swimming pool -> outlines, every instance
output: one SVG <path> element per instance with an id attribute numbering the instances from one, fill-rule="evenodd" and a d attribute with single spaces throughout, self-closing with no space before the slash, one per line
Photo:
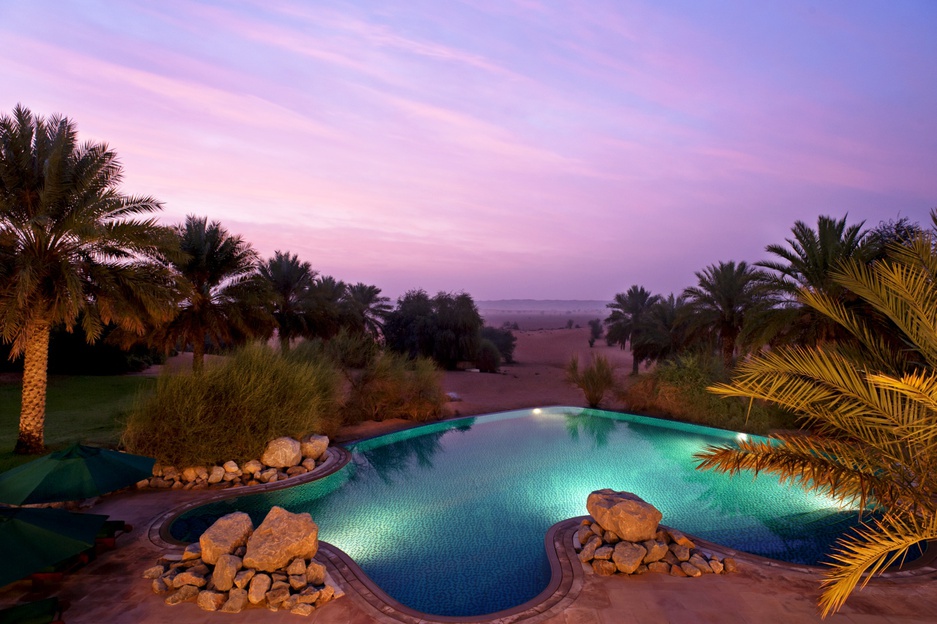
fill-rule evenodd
<path id="1" fill-rule="evenodd" d="M 663 524 L 736 549 L 790 562 L 813 564 L 856 519 L 856 512 L 840 509 L 833 500 L 782 485 L 770 476 L 730 478 L 718 473 L 697 471 L 692 455 L 707 445 L 734 441 L 736 433 L 622 414 L 577 408 L 543 408 L 446 421 L 352 444 L 352 459 L 342 470 L 317 481 L 281 490 L 224 500 L 189 511 L 171 524 L 170 533 L 179 540 L 194 541 L 214 519 L 235 510 L 247 511 L 258 524 L 272 505 L 309 512 L 320 527 L 320 538 L 344 550 L 383 591 L 410 608 L 434 615 L 482 615 L 519 605 L 534 597 L 549 584 L 550 573 L 542 539 L 550 526 L 564 519 L 585 514 L 585 501 L 590 491 L 605 488 L 634 492 L 663 511 Z"/>

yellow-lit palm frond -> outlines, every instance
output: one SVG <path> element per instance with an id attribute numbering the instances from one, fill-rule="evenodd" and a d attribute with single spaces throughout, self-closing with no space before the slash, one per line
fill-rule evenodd
<path id="1" fill-rule="evenodd" d="M 830 554 L 834 562 L 825 574 L 821 586 L 824 590 L 819 602 L 823 617 L 838 610 L 858 585 L 864 587 L 873 576 L 905 558 L 909 548 L 922 542 L 937 539 L 937 514 L 931 512 L 928 516 L 921 518 L 913 516 L 900 517 L 890 514 L 877 521 L 870 527 L 866 525 L 838 541 L 837 550 Z"/>

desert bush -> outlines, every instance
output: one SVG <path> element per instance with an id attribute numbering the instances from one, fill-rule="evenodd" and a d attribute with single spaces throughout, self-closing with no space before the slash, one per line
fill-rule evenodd
<path id="1" fill-rule="evenodd" d="M 482 339 L 475 358 L 475 365 L 481 372 L 490 373 L 497 373 L 500 367 L 501 359 L 500 351 L 492 341 L 487 339 Z"/>
<path id="2" fill-rule="evenodd" d="M 439 373 L 431 358 L 419 357 L 409 360 L 403 355 L 390 352 L 385 352 L 370 361 L 359 373 L 350 375 L 349 393 L 342 412 L 345 424 L 356 424 L 366 420 L 382 420 L 398 418 L 427 421 L 441 417 L 446 398 L 442 388 Z"/>
<path id="3" fill-rule="evenodd" d="M 517 339 L 509 327 L 497 328 L 486 326 L 481 328 L 480 333 L 481 340 L 489 340 L 494 344 L 500 354 L 501 358 L 504 362 L 509 364 L 514 363 L 514 352 L 516 345 Z"/>
<path id="4" fill-rule="evenodd" d="M 583 390 L 588 407 L 598 408 L 607 393 L 616 387 L 613 367 L 605 357 L 600 355 L 593 355 L 590 363 L 580 371 L 578 357 L 574 355 L 567 365 L 566 374 L 567 382 Z"/>
<path id="5" fill-rule="evenodd" d="M 338 396 L 338 376 L 328 361 L 300 361 L 285 358 L 266 346 L 252 345 L 240 350 L 220 364 L 206 368 L 201 375 L 182 373 L 161 375 L 154 394 L 137 401 L 129 416 L 122 438 L 123 445 L 132 452 L 155 457 L 158 461 L 180 466 L 218 463 L 233 459 L 238 461 L 259 458 L 269 440 L 282 436 L 300 437 L 311 432 L 334 433 L 340 423 L 335 415 Z"/>
<path id="6" fill-rule="evenodd" d="M 680 356 L 673 360 L 664 361 L 652 372 L 641 376 L 619 395 L 630 411 L 735 431 L 743 431 L 763 435 L 772 430 L 797 428 L 796 418 L 788 412 L 760 401 L 751 402 L 735 398 L 720 398 L 706 389 L 713 384 L 727 381 L 729 377 L 718 357 L 693 353 Z"/>
<path id="7" fill-rule="evenodd" d="M 375 357 L 380 353 L 380 347 L 370 334 L 355 332 L 350 332 L 345 328 L 341 328 L 337 334 L 327 339 L 318 338 L 301 342 L 287 353 L 290 360 L 318 362 L 325 358 L 340 369 L 362 369 Z"/>

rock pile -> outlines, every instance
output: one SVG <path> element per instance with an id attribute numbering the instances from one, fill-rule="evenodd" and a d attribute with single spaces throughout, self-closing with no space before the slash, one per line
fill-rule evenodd
<path id="1" fill-rule="evenodd" d="M 173 605 L 194 600 L 203 610 L 236 613 L 250 606 L 264 606 L 273 611 L 286 610 L 299 615 L 310 615 L 313 611 L 341 594 L 328 580 L 325 566 L 314 559 L 318 549 L 318 528 L 308 513 L 294 514 L 274 506 L 256 531 L 249 516 L 241 511 L 220 518 L 201 536 L 199 543 L 190 545 L 181 555 L 165 556 L 154 566 L 144 572 L 144 578 L 152 579 L 153 592 L 166 595 L 165 604 Z"/>
<path id="2" fill-rule="evenodd" d="M 223 488 L 276 482 L 309 472 L 326 460 L 329 441 L 328 436 L 308 435 L 300 441 L 289 437 L 282 437 L 270 441 L 260 459 L 251 460 L 240 464 L 234 461 L 229 461 L 220 466 L 194 466 L 179 468 L 168 465 L 154 464 L 153 477 L 140 481 L 138 487 L 185 489 Z"/>
<path id="3" fill-rule="evenodd" d="M 679 531 L 658 525 L 663 516 L 660 511 L 634 494 L 606 489 L 591 493 L 587 501 L 587 508 L 592 518 L 583 521 L 576 534 L 579 559 L 600 575 L 659 573 L 674 576 L 691 577 L 737 571 L 737 563 L 731 558 L 721 559 L 698 549 L 692 541 Z"/>

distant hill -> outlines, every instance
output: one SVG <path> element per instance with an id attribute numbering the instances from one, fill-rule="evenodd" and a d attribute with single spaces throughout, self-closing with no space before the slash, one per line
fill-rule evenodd
<path id="1" fill-rule="evenodd" d="M 503 300 L 497 300 L 475 301 L 481 313 L 490 312 L 545 313 L 578 314 L 598 312 L 607 313 L 606 304 L 610 301 L 602 300 L 544 300 L 522 299 L 507 299 Z"/>

